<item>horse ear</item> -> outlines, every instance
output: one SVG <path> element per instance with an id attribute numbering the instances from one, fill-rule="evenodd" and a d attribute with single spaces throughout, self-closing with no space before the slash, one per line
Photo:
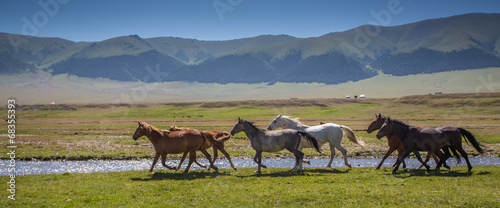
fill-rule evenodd
<path id="1" fill-rule="evenodd" d="M 380 119 L 382 117 L 380 112 L 378 116 Z"/>
<path id="2" fill-rule="evenodd" d="M 281 114 L 277 117 L 279 118 L 283 115 Z"/>
<path id="3" fill-rule="evenodd" d="M 391 120 L 389 116 L 387 119 L 387 122 L 391 122 Z"/>

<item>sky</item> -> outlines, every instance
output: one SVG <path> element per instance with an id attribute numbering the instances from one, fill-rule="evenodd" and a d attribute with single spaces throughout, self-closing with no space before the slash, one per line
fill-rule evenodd
<path id="1" fill-rule="evenodd" d="M 401 25 L 429 19 L 446 17 L 469 13 L 500 13 L 500 1 L 494 0 L 383 0 L 279 0 L 148 0 L 141 1 L 122 0 L 2 0 L 0 11 L 0 32 L 46 37 L 58 37 L 73 41 L 100 41 L 115 37 L 136 34 L 143 38 L 160 37 L 177 37 L 201 40 L 228 40 L 267 35 L 277 35 L 284 34 L 300 38 L 317 37 L 332 32 L 342 32 L 366 24 L 389 26 Z"/>

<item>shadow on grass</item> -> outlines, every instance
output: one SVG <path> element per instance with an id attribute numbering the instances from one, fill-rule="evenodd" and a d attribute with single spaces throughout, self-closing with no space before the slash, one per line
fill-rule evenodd
<path id="1" fill-rule="evenodd" d="M 190 180 L 206 178 L 213 178 L 224 175 L 230 175 L 229 173 L 225 172 L 205 172 L 207 171 L 200 172 L 196 171 L 192 171 L 185 174 L 182 173 L 184 172 L 154 172 L 154 174 L 150 174 L 148 177 L 140 178 L 131 178 L 131 180 L 136 181 L 149 181 L 168 180 Z"/>
<path id="2" fill-rule="evenodd" d="M 308 175 L 308 173 L 323 174 L 334 174 L 347 173 L 351 170 L 349 169 L 344 170 L 332 169 L 318 169 L 314 168 L 316 169 L 305 169 L 302 173 L 296 172 L 291 172 L 290 170 L 280 171 L 275 171 L 267 173 L 260 173 L 262 174 L 255 173 L 251 175 L 243 175 L 235 176 L 239 178 L 260 177 L 288 177 L 299 176 L 303 175 L 304 176 Z"/>
<path id="3" fill-rule="evenodd" d="M 490 172 L 486 171 L 481 171 L 476 173 L 467 171 L 463 171 L 443 170 L 431 170 L 429 171 L 421 169 L 408 169 L 404 170 L 399 170 L 397 173 L 393 174 L 390 172 L 387 173 L 393 175 L 398 178 L 420 177 L 433 177 L 437 176 L 446 177 L 468 177 L 474 175 L 472 174 L 485 175 L 490 174 Z"/>

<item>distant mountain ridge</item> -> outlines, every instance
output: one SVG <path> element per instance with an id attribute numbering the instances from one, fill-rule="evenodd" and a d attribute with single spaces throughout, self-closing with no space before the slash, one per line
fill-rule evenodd
<path id="1" fill-rule="evenodd" d="M 150 82 L 167 81 L 179 81 L 213 83 L 241 83 L 314 82 L 334 84 L 365 79 L 377 75 L 378 71 L 398 76 L 414 74 L 492 67 L 500 67 L 500 14 L 487 14 L 476 13 L 422 21 L 398 26 L 387 27 L 366 25 L 342 32 L 329 33 L 319 37 L 307 38 L 297 38 L 286 35 L 264 35 L 250 38 L 222 41 L 204 41 L 171 37 L 143 38 L 136 35 L 119 37 L 97 42 L 74 42 L 58 38 L 42 38 L 0 33 L 0 74 L 22 73 L 35 70 L 44 70 L 56 74 L 67 74 L 93 78 L 101 77 L 113 80 Z"/>

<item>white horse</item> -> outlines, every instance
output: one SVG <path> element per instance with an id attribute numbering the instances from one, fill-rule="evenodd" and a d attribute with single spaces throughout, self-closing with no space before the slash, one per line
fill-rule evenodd
<path id="1" fill-rule="evenodd" d="M 348 139 L 364 148 L 364 145 L 362 141 L 358 141 L 353 131 L 349 127 L 341 125 L 331 123 L 327 123 L 315 126 L 308 126 L 301 123 L 298 118 L 291 118 L 287 116 L 278 115 L 269 125 L 267 129 L 272 130 L 281 127 L 285 129 L 294 129 L 307 132 L 313 135 L 317 140 L 320 147 L 327 142 L 329 142 L 331 153 L 329 162 L 326 168 L 330 167 L 334 157 L 335 157 L 335 147 L 343 154 L 345 165 L 351 168 L 351 164 L 347 160 L 347 150 L 341 146 L 341 140 L 345 132 Z M 311 148 L 308 142 L 301 142 L 298 148 L 300 152 L 303 148 Z"/>

